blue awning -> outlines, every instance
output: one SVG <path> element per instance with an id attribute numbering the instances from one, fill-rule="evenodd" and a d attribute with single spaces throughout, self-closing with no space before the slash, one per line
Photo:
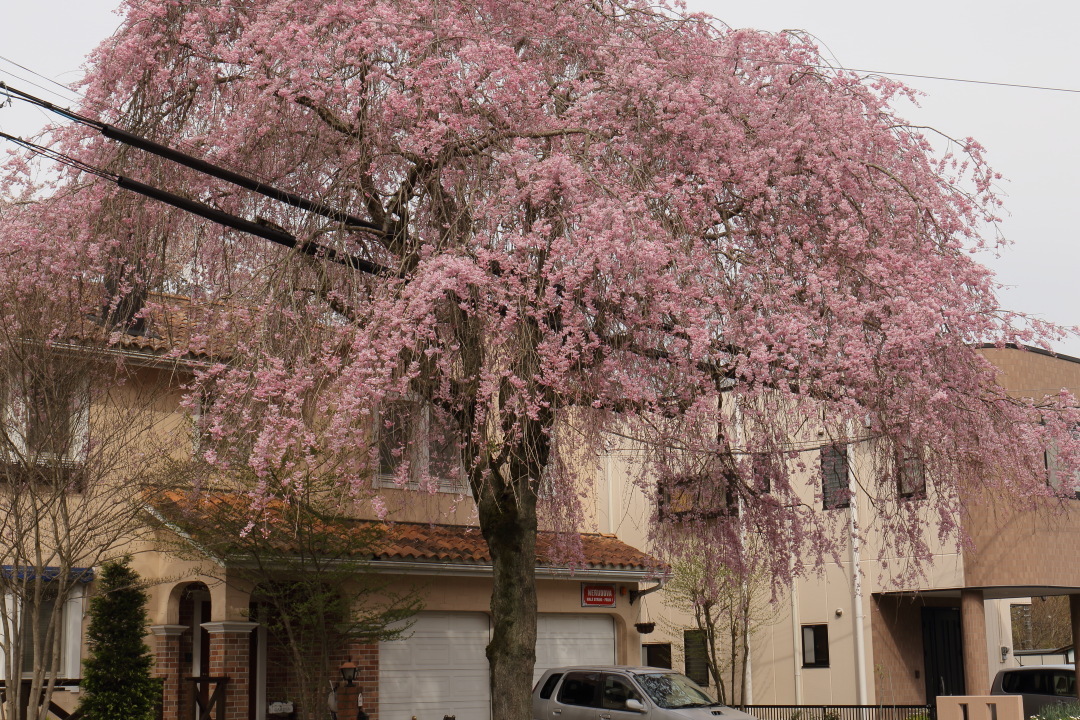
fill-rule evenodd
<path id="1" fill-rule="evenodd" d="M 0 570 L 6 578 L 16 578 L 20 580 L 31 580 L 35 578 L 40 570 L 42 579 L 47 582 L 56 580 L 62 572 L 61 568 L 49 566 L 44 568 L 38 568 L 30 566 L 21 566 L 3 565 Z M 88 583 L 94 580 L 94 568 L 69 568 L 70 581 L 81 583 Z"/>

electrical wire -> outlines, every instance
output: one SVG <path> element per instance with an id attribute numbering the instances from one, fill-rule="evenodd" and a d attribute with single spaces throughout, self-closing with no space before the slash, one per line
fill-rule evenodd
<path id="1" fill-rule="evenodd" d="M 248 220 L 203 203 L 189 199 L 147 184 L 102 169 L 45 146 L 0 132 L 0 139 L 5 139 L 37 155 L 75 169 L 115 183 L 119 187 L 172 206 L 224 226 L 265 239 L 307 255 L 351 268 L 368 274 L 401 277 L 401 273 L 395 273 L 388 268 L 351 254 L 342 253 L 314 242 L 303 241 L 284 230 Z"/>
<path id="2" fill-rule="evenodd" d="M 673 50 L 674 54 L 695 57 L 786 66 L 799 68 L 848 72 L 873 76 L 886 76 L 922 79 L 1005 88 L 1080 94 L 1080 88 L 1069 88 L 1027 83 L 1014 83 L 949 76 L 911 73 L 829 65 L 825 63 L 801 63 L 788 60 L 779 60 L 709 53 L 687 50 Z M 237 8 L 256 11 L 280 17 L 290 17 L 288 12 L 273 12 L 240 2 L 225 4 L 218 2 L 199 2 L 195 0 L 173 0 L 173 4 L 180 6 L 213 8 L 229 10 Z M 407 23 L 382 20 L 366 20 L 370 25 L 405 28 L 438 32 L 438 28 L 428 23 Z M 617 50 L 638 49 L 628 45 L 589 41 L 588 47 L 601 47 Z M 524 39 L 531 39 L 568 41 L 566 35 L 540 37 L 527 35 L 517 35 Z M 483 38 L 455 34 L 455 37 L 478 41 Z"/>
<path id="3" fill-rule="evenodd" d="M 20 77 L 9 71 L 4 71 L 21 80 L 55 96 L 63 99 L 69 102 L 73 100 L 77 100 L 81 101 L 85 99 L 83 94 L 77 90 L 61 83 L 18 62 L 6 56 L 0 54 L 0 61 L 7 63 L 33 75 L 42 80 L 66 91 L 70 97 L 67 97 L 62 94 L 44 87 L 26 78 Z"/>
<path id="4" fill-rule="evenodd" d="M 266 178 L 251 174 L 243 175 L 237 166 L 219 160 L 216 165 L 188 156 L 184 159 L 177 158 L 178 153 L 171 149 L 122 130 L 109 124 L 86 117 L 66 108 L 62 108 L 28 94 L 16 90 L 0 80 L 0 94 L 5 94 L 11 101 L 13 92 L 16 97 L 39 107 L 95 129 L 111 139 L 116 139 L 144 150 L 184 164 L 200 172 L 212 175 L 301 209 L 343 222 L 353 229 L 381 232 L 381 228 L 370 222 L 318 202 L 310 201 L 288 192 L 274 188 Z M 29 72 L 72 92 L 80 103 L 113 112 L 121 118 L 130 118 L 130 113 L 117 112 L 101 102 L 91 102 L 79 91 L 69 88 L 30 69 L 24 68 Z M 10 71 L 1 71 L 59 98 L 63 96 Z M 200 149 L 183 138 L 178 138 L 178 145 L 195 152 Z M 3 59 L 19 67 L 25 67 L 1 56 Z"/>
<path id="5" fill-rule="evenodd" d="M 101 169 L 55 150 L 9 134 L 4 132 L 0 131 L 0 138 L 22 147 L 35 155 L 43 157 L 52 161 L 91 175 L 114 182 L 118 181 L 120 176 Z"/>
<path id="6" fill-rule="evenodd" d="M 383 229 L 377 224 L 323 204 L 277 188 L 187 154 L 105 123 L 56 105 L 6 84 L 0 81 L 0 90 L 12 98 L 31 104 L 96 130 L 106 138 L 120 142 L 246 189 L 283 203 L 345 224 L 351 229 L 381 234 Z"/>

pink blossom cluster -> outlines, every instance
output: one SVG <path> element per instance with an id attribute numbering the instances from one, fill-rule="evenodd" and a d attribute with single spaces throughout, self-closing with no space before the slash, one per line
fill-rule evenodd
<path id="1" fill-rule="evenodd" d="M 527 497 L 554 528 L 571 529 L 579 520 L 595 450 L 613 432 L 640 454 L 638 481 L 652 497 L 689 476 L 703 489 L 682 521 L 692 532 L 656 533 L 657 548 L 673 558 L 706 547 L 730 568 L 746 567 L 746 533 L 775 578 L 790 574 L 792 553 L 822 560 L 835 551 L 829 529 L 798 494 L 813 437 L 858 440 L 883 460 L 860 483 L 871 497 L 885 499 L 896 487 L 885 469 L 897 448 L 922 447 L 938 503 L 881 504 L 887 555 L 929 553 L 922 525 L 931 506 L 942 534 L 956 538 L 964 488 L 992 484 L 1022 499 L 1049 493 L 1036 470 L 1050 444 L 1067 464 L 1077 459 L 1075 402 L 1068 395 L 1029 403 L 1005 397 L 977 343 L 1048 343 L 1057 331 L 1001 310 L 991 275 L 969 252 L 990 245 L 977 231 L 1000 212 L 991 171 L 973 140 L 941 157 L 889 104 L 909 91 L 893 81 L 828 68 L 814 45 L 794 35 L 722 29 L 708 19 L 643 2 L 573 2 L 385 0 L 223 0 L 219 3 L 128 0 L 123 27 L 94 53 L 83 112 L 372 221 L 372 231 L 283 206 L 71 127 L 55 130 L 56 147 L 85 160 L 392 269 L 370 275 L 302 256 L 151 203 L 71 170 L 50 188 L 24 187 L 25 161 L 8 163 L 8 195 L 36 201 L 3 215 L 4 275 L 29 292 L 76 292 L 86 308 L 100 306 L 101 278 L 124 267 L 118 293 L 139 283 L 191 299 L 194 344 L 218 347 L 212 366 L 193 381 L 192 397 L 207 397 L 205 460 L 220 473 L 242 468 L 260 480 L 252 496 L 328 473 L 366 499 L 379 463 L 380 407 L 417 398 L 461 454 L 474 497 L 500 504 Z M 401 486 L 430 470 L 402 463 Z M 770 492 L 755 489 L 764 471 Z"/>

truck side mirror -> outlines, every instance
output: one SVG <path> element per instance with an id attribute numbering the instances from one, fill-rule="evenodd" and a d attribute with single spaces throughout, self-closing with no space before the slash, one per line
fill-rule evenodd
<path id="1" fill-rule="evenodd" d="M 625 705 L 626 710 L 640 712 L 644 712 L 645 708 L 643 704 L 640 700 L 631 698 L 626 700 Z"/>

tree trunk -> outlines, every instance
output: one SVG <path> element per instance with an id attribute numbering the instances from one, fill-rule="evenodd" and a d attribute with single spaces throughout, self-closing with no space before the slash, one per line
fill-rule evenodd
<path id="1" fill-rule="evenodd" d="M 492 717 L 501 720 L 528 720 L 531 716 L 531 693 L 536 641 L 536 593 L 535 582 L 537 522 L 535 494 L 526 477 L 505 485 L 497 480 L 487 482 L 479 499 L 479 523 L 490 552 L 493 564 L 493 585 L 490 605 L 493 625 L 492 638 L 486 649 L 489 666 Z"/>

